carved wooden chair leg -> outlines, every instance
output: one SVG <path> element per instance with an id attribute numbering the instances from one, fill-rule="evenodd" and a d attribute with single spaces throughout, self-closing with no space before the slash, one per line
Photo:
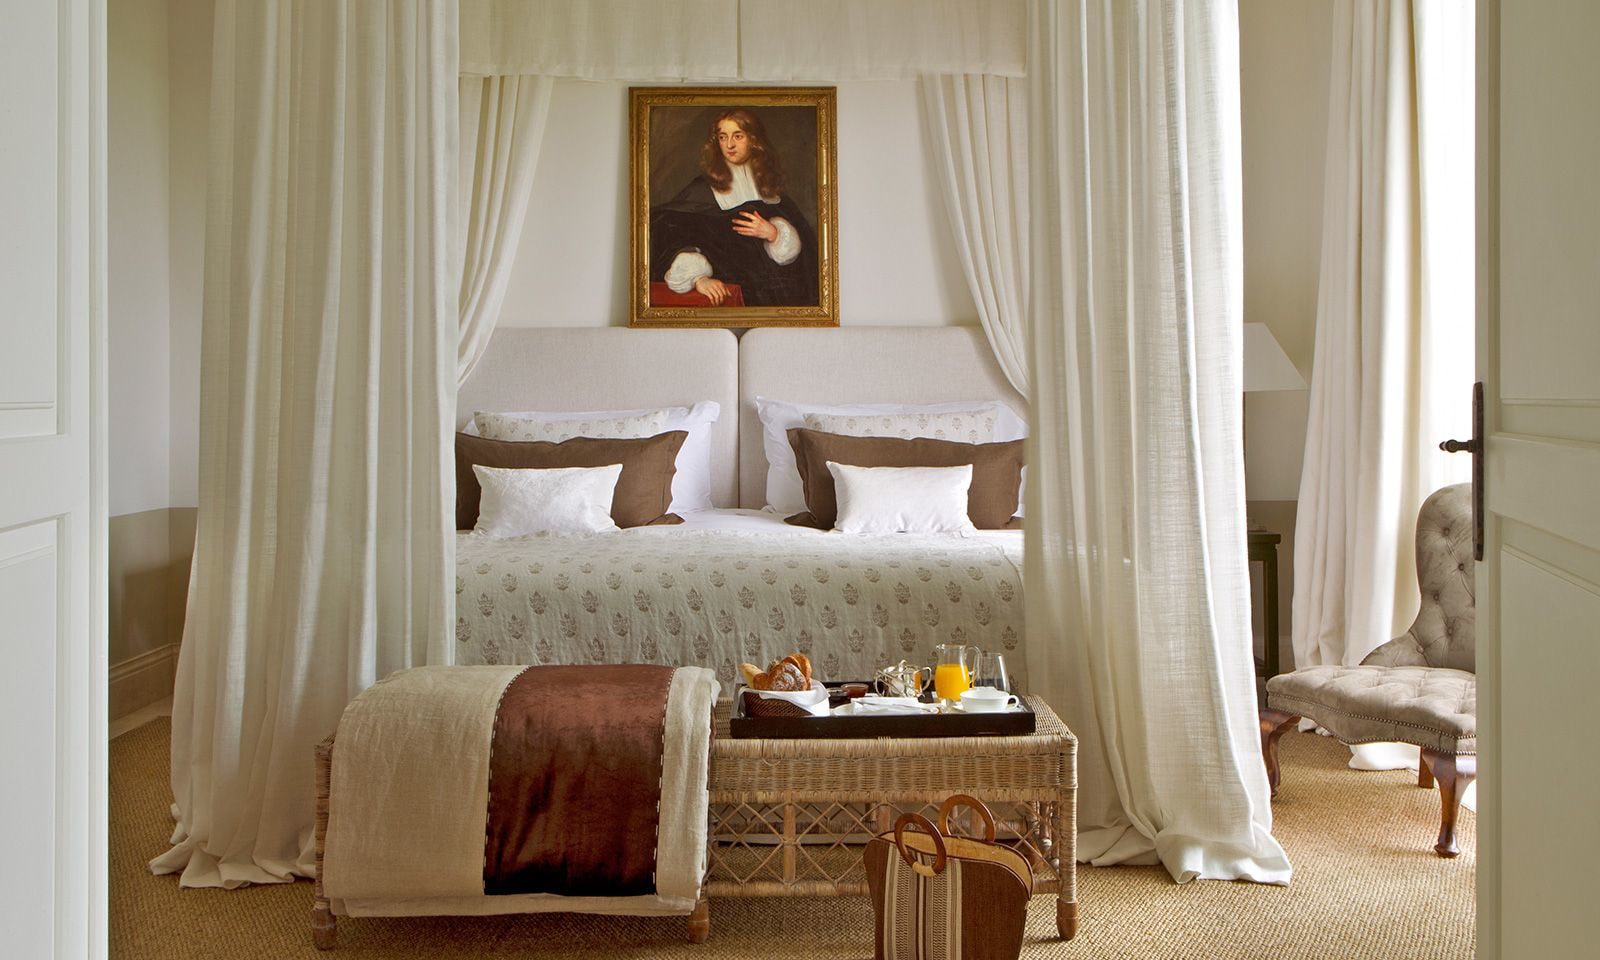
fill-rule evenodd
<path id="1" fill-rule="evenodd" d="M 1419 760 L 1418 775 L 1418 787 L 1426 789 L 1432 789 L 1434 785 L 1434 778 L 1428 762 L 1425 759 Z"/>
<path id="2" fill-rule="evenodd" d="M 701 898 L 697 902 L 688 920 L 688 942 L 692 944 L 701 944 L 706 942 L 709 937 L 710 930 L 709 901 L 705 898 Z"/>
<path id="3" fill-rule="evenodd" d="M 1259 715 L 1259 720 L 1262 743 L 1262 753 L 1266 768 L 1272 796 L 1276 797 L 1281 779 L 1281 773 L 1278 761 L 1278 739 L 1300 719 L 1298 715 L 1291 714 L 1269 708 L 1263 708 Z"/>
<path id="4" fill-rule="evenodd" d="M 319 950 L 331 950 L 335 948 L 337 939 L 337 919 L 327 902 L 318 900 L 314 908 L 312 930 L 314 947 Z"/>
<path id="5" fill-rule="evenodd" d="M 1439 786 L 1441 805 L 1441 823 L 1439 835 L 1434 850 L 1441 857 L 1452 858 L 1459 855 L 1455 834 L 1461 794 L 1476 778 L 1476 756 L 1446 754 L 1425 747 L 1422 751 L 1422 764 L 1428 768 Z"/>

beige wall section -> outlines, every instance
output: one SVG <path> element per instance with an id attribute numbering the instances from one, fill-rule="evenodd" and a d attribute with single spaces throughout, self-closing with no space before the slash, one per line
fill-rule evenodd
<path id="1" fill-rule="evenodd" d="M 110 667 L 109 716 L 113 720 L 170 695 L 182 629 L 193 540 L 194 512 L 193 508 L 152 510 L 112 517 L 109 522 L 109 657 Z"/>
<path id="2" fill-rule="evenodd" d="M 197 469 L 199 353 L 212 0 L 118 0 L 107 9 L 108 239 L 110 423 L 109 624 L 110 716 L 113 720 L 170 695 L 182 628 L 194 534 Z"/>
<path id="3" fill-rule="evenodd" d="M 840 298 L 843 324 L 977 324 L 976 307 L 963 278 L 932 160 L 932 147 L 916 81 L 847 82 L 837 85 L 839 206 Z M 526 225 L 500 322 L 509 326 L 625 326 L 628 318 L 628 84 L 563 80 L 556 84 Z"/>
<path id="4" fill-rule="evenodd" d="M 1323 182 L 1333 5 L 1322 0 L 1239 0 L 1244 237 L 1244 320 L 1266 324 L 1309 384 L 1313 361 L 1321 245 Z M 1303 455 L 1308 391 L 1253 393 L 1246 399 L 1246 483 L 1251 521 L 1283 535 L 1279 550 L 1281 664 L 1292 668 L 1291 619 L 1295 517 Z M 1257 649 L 1261 649 L 1261 580 L 1258 566 L 1253 581 Z"/>
<path id="5" fill-rule="evenodd" d="M 1324 157 L 1327 134 L 1327 108 L 1333 5 L 1322 0 L 1240 0 L 1242 161 L 1245 269 L 1244 282 L 1245 320 L 1266 323 L 1303 375 L 1309 376 L 1313 357 L 1322 218 Z"/>

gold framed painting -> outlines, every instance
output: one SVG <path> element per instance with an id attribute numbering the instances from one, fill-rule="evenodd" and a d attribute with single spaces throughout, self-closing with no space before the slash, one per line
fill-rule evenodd
<path id="1" fill-rule="evenodd" d="M 837 326 L 839 321 L 837 223 L 835 89 L 830 87 L 727 87 L 631 88 L 630 93 L 630 281 L 631 325 L 637 327 Z"/>

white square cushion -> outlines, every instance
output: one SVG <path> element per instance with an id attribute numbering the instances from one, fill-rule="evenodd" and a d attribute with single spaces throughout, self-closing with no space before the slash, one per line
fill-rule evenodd
<path id="1" fill-rule="evenodd" d="M 610 512 L 622 464 L 594 467 L 538 468 L 498 468 L 474 465 L 473 470 L 482 489 L 480 512 L 474 531 L 491 538 L 504 539 L 539 533 L 599 533 L 619 530 Z"/>
<path id="2" fill-rule="evenodd" d="M 688 434 L 676 458 L 670 511 L 679 515 L 713 508 L 711 489 L 712 427 L 720 417 L 720 403 L 703 400 L 691 406 L 643 410 L 624 410 L 573 412 L 534 411 L 494 413 L 477 411 L 463 431 L 490 439 L 519 441 L 548 440 L 556 442 L 574 437 L 633 439 L 681 429 Z"/>
<path id="3" fill-rule="evenodd" d="M 788 515 L 805 510 L 803 490 L 796 462 L 787 435 L 788 429 L 806 426 L 806 416 L 857 418 L 894 417 L 892 433 L 865 432 L 873 428 L 863 420 L 850 435 L 877 436 L 937 437 L 934 432 L 917 432 L 910 422 L 900 420 L 899 416 L 927 417 L 925 430 L 948 429 L 948 421 L 935 418 L 943 414 L 975 415 L 985 421 L 993 415 L 992 435 L 979 442 L 1002 442 L 1023 438 L 1027 432 L 1025 423 L 1002 401 L 961 401 L 927 404 L 856 404 L 834 405 L 793 403 L 756 396 L 755 403 L 763 431 L 763 448 L 768 467 L 766 492 L 769 509 Z"/>
<path id="4" fill-rule="evenodd" d="M 973 471 L 972 464 L 942 467 L 862 467 L 827 461 L 826 465 L 834 480 L 838 510 L 834 530 L 846 533 L 966 533 L 976 530 L 968 514 L 968 497 Z"/>

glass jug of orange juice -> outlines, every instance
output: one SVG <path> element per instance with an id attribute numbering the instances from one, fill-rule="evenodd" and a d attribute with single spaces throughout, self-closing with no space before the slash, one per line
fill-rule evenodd
<path id="1" fill-rule="evenodd" d="M 934 647 L 936 662 L 934 670 L 934 686 L 937 697 L 948 702 L 959 702 L 962 693 L 971 687 L 975 668 L 981 652 L 977 646 L 956 644 L 941 644 Z"/>

